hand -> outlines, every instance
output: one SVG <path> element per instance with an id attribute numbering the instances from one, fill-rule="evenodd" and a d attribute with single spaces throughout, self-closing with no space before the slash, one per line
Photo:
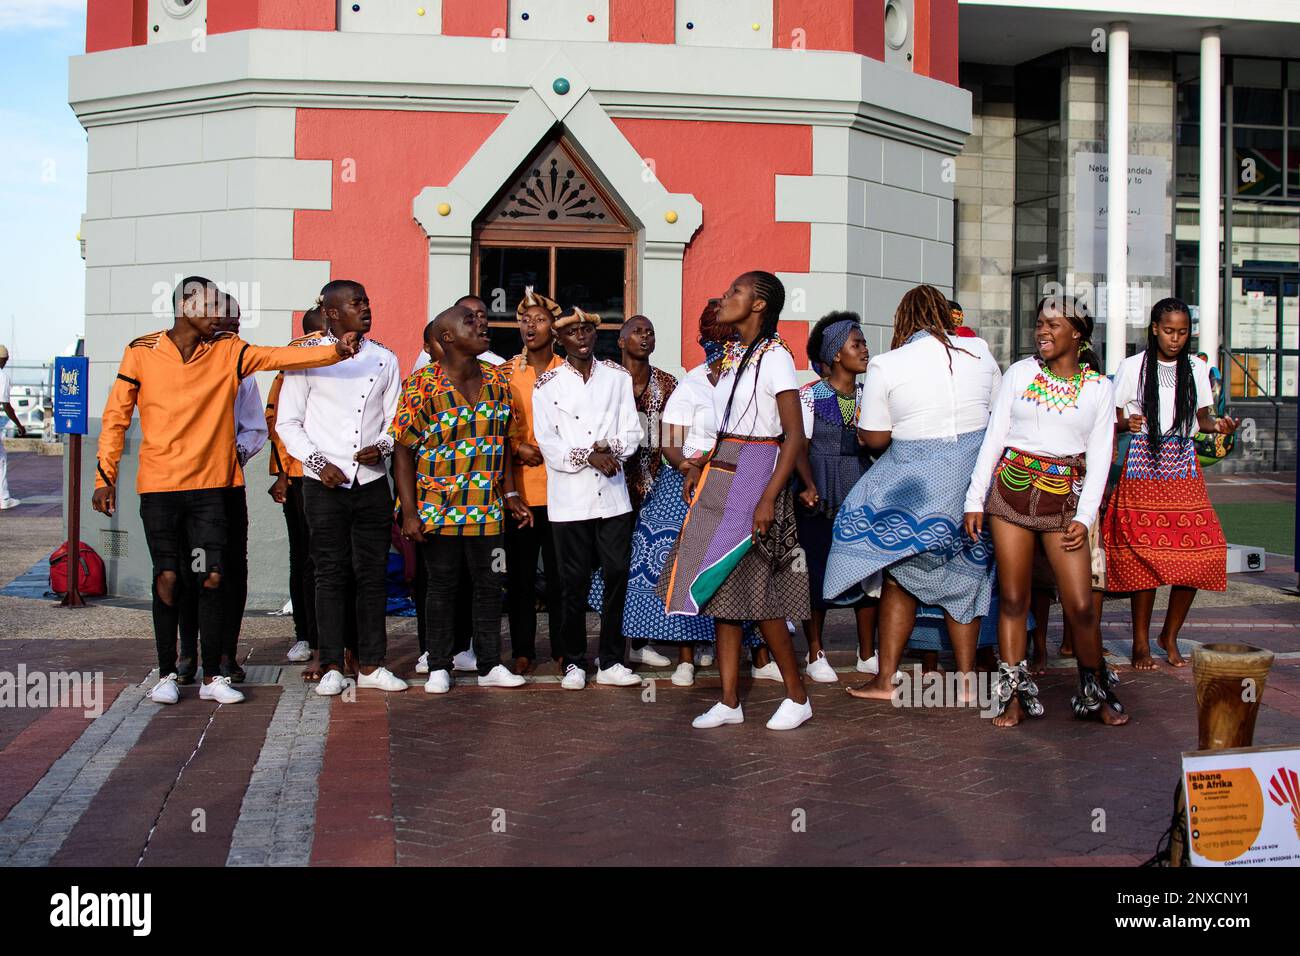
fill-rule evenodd
<path id="1" fill-rule="evenodd" d="M 24 425 L 20 423 L 16 423 L 17 432 L 16 433 L 16 437 L 25 437 L 27 433 L 27 430 Z"/>
<path id="2" fill-rule="evenodd" d="M 401 518 L 401 534 L 406 540 L 418 543 L 425 541 L 423 532 L 422 522 L 418 514 L 407 514 L 404 509 Z"/>
<path id="3" fill-rule="evenodd" d="M 765 494 L 759 501 L 755 509 L 751 537 L 756 542 L 759 537 L 767 534 L 775 518 L 775 502 Z"/>
<path id="4" fill-rule="evenodd" d="M 974 541 L 979 540 L 983 532 L 984 512 L 966 512 L 964 520 L 964 526 L 967 537 Z"/>
<path id="5" fill-rule="evenodd" d="M 683 498 L 688 505 L 692 503 L 702 470 L 693 458 L 683 463 L 684 470 Z"/>
<path id="6" fill-rule="evenodd" d="M 511 496 L 505 500 L 505 505 L 510 514 L 516 519 L 520 528 L 533 526 L 533 515 L 531 510 L 522 501 L 520 497 L 516 496 Z"/>
<path id="7" fill-rule="evenodd" d="M 613 477 L 620 469 L 620 465 L 617 459 L 609 451 L 592 451 L 588 458 L 588 463 L 606 477 Z"/>
<path id="8" fill-rule="evenodd" d="M 515 453 L 516 459 L 524 465 L 530 467 L 544 465 L 544 458 L 538 446 L 521 442 Z"/>
<path id="9" fill-rule="evenodd" d="M 354 460 L 360 464 L 370 466 L 381 464 L 383 457 L 382 453 L 375 445 L 364 447 L 354 455 Z"/>
<path id="10" fill-rule="evenodd" d="M 1128 419 L 1128 430 L 1132 433 L 1141 433 L 1145 424 L 1145 417 L 1140 414 L 1131 414 Z"/>
<path id="11" fill-rule="evenodd" d="M 801 491 L 798 496 L 801 503 L 809 510 L 815 510 L 820 501 L 820 497 L 815 487 L 809 487 Z"/>
<path id="12" fill-rule="evenodd" d="M 335 345 L 336 353 L 342 358 L 346 359 L 356 354 L 359 349 L 359 334 L 355 332 L 345 332 L 336 342 Z"/>
<path id="13" fill-rule="evenodd" d="M 103 486 L 95 489 L 92 496 L 92 509 L 111 517 L 115 510 L 115 486 Z"/>
<path id="14" fill-rule="evenodd" d="M 1072 522 L 1062 535 L 1062 549 L 1066 551 L 1074 551 L 1087 544 L 1088 536 L 1088 528 L 1077 520 Z"/>
<path id="15" fill-rule="evenodd" d="M 332 463 L 328 463 L 320 473 L 320 481 L 328 488 L 335 488 L 347 481 L 346 477 L 342 471 L 337 466 Z"/>
<path id="16" fill-rule="evenodd" d="M 287 475 L 281 474 L 268 490 L 268 493 L 277 504 L 284 504 L 287 500 L 287 493 L 289 485 Z"/>
<path id="17" fill-rule="evenodd" d="M 1219 434 L 1230 435 L 1234 433 L 1240 424 L 1240 419 L 1234 419 L 1226 416 L 1215 420 L 1214 426 L 1214 431 Z"/>

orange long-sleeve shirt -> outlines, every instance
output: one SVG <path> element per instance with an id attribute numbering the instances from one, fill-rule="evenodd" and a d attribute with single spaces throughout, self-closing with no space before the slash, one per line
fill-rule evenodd
<path id="1" fill-rule="evenodd" d="M 145 493 L 242 486 L 244 482 L 235 452 L 234 398 L 241 379 L 257 371 L 311 368 L 334 364 L 340 360 L 335 349 L 253 346 L 233 334 L 224 334 L 198 345 L 187 363 L 164 330 L 134 339 L 126 349 L 103 412 L 98 448 L 96 487 L 116 484 L 120 459 L 133 412 L 138 407 L 141 423 L 137 493 Z"/>
<path id="2" fill-rule="evenodd" d="M 290 455 L 276 432 L 275 427 L 278 414 L 277 406 L 284 379 L 283 373 L 279 373 L 273 383 L 269 393 L 265 411 L 265 415 L 272 451 L 269 461 L 269 473 L 274 477 L 278 477 L 282 472 L 289 478 L 303 478 L 302 464 Z"/>

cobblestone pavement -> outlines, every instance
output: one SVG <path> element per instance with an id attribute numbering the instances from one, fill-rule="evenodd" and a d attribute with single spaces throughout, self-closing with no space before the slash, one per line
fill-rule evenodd
<path id="1" fill-rule="evenodd" d="M 353 702 L 318 698 L 283 659 L 292 628 L 288 619 L 250 616 L 241 651 L 250 670 L 246 704 L 217 707 L 184 687 L 180 705 L 162 708 L 144 697 L 154 659 L 147 611 L 101 607 L 84 612 L 54 611 L 49 601 L 0 596 L 0 674 L 76 671 L 102 675 L 101 716 L 86 716 L 83 708 L 0 707 L 0 865 L 162 865 L 819 864 L 1135 864 L 1150 856 L 1170 817 L 1180 752 L 1196 746 L 1195 706 L 1188 669 L 1135 673 L 1126 665 L 1127 603 L 1108 602 L 1104 633 L 1123 677 L 1121 692 L 1134 720 L 1122 730 L 1077 722 L 1069 714 L 1074 666 L 1058 659 L 1041 683 L 1048 716 L 1012 731 L 997 731 L 973 708 L 901 708 L 852 700 L 841 689 L 852 678 L 853 638 L 848 614 L 832 614 L 828 637 L 840 685 L 808 685 L 816 717 L 796 733 L 772 733 L 762 726 L 783 695 L 774 682 L 743 682 L 746 723 L 711 731 L 693 731 L 689 720 L 717 699 L 712 669 L 693 688 L 674 688 L 665 672 L 648 671 L 642 688 L 561 691 L 549 663 L 530 687 L 509 691 L 460 686 L 444 697 L 358 691 Z M 1185 653 L 1198 641 L 1245 640 L 1279 654 L 1263 695 L 1255 741 L 1262 745 L 1300 742 L 1300 605 L 1290 564 L 1279 559 L 1277 572 L 1231 578 L 1230 592 L 1197 602 L 1185 631 Z M 0 518 L 0 587 L 49 553 L 61 534 L 57 518 L 18 511 Z M 391 660 L 396 671 L 414 680 L 415 643 L 411 621 L 393 620 Z M 9 458 L 18 482 L 34 455 Z"/>

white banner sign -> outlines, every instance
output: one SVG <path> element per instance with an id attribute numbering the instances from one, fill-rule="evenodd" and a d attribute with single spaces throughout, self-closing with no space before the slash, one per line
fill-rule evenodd
<path id="1" fill-rule="evenodd" d="M 1164 276 L 1166 272 L 1167 201 L 1168 163 L 1163 157 L 1129 156 L 1128 185 L 1128 272 L 1130 276 Z M 1079 152 L 1075 156 L 1075 272 L 1100 274 L 1106 271 L 1107 223 L 1108 159 L 1105 154 Z"/>
<path id="2" fill-rule="evenodd" d="M 1300 747 L 1281 746 L 1183 753 L 1182 759 L 1191 864 L 1198 866 L 1300 866 Z"/>

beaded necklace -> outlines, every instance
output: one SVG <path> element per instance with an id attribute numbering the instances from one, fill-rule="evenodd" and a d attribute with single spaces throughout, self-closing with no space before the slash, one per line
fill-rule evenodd
<path id="1" fill-rule="evenodd" d="M 1022 396 L 1023 400 L 1062 414 L 1068 409 L 1077 408 L 1083 382 L 1089 378 L 1089 367 L 1084 363 L 1075 375 L 1066 380 L 1055 375 L 1044 365 L 1040 365 L 1039 371 Z"/>

